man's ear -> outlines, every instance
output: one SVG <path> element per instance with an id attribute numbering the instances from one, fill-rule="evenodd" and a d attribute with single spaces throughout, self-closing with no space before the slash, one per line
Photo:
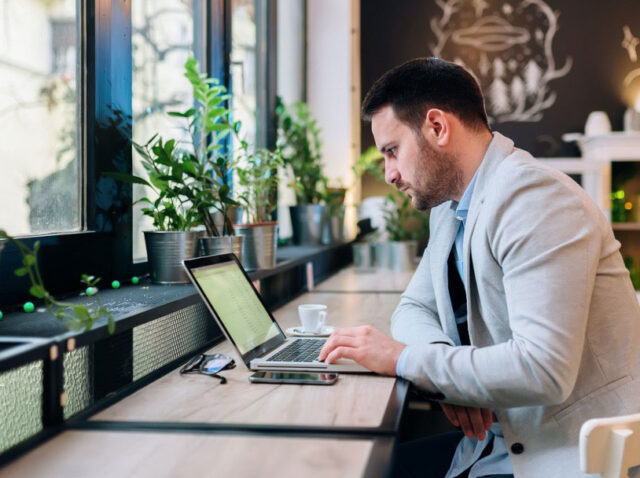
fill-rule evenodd
<path id="1" fill-rule="evenodd" d="M 431 144 L 439 146 L 445 146 L 449 144 L 451 132 L 451 123 L 448 114 L 442 110 L 435 108 L 430 108 L 427 112 L 425 121 L 423 125 L 423 135 Z"/>

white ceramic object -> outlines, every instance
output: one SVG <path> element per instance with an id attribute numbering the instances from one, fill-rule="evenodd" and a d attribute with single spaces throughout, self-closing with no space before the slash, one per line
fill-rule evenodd
<path id="1" fill-rule="evenodd" d="M 290 336 L 309 337 L 327 337 L 337 328 L 333 326 L 324 325 L 321 330 L 315 333 L 311 332 L 307 332 L 303 330 L 301 326 L 293 327 L 286 329 L 286 334 Z"/>
<path id="2" fill-rule="evenodd" d="M 327 310 L 327 306 L 323 304 L 303 304 L 298 307 L 298 313 L 300 318 L 303 331 L 308 333 L 315 334 L 321 331 L 326 322 Z"/>
<path id="3" fill-rule="evenodd" d="M 592 111 L 588 116 L 587 120 L 585 124 L 585 136 L 596 136 L 606 134 L 611 132 L 611 125 L 610 121 L 606 112 L 602 111 Z"/>

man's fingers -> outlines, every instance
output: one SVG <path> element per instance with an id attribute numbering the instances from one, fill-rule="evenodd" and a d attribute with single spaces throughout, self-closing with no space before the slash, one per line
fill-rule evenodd
<path id="1" fill-rule="evenodd" d="M 465 407 L 457 406 L 453 406 L 462 430 L 465 435 L 469 438 L 471 438 L 474 436 L 473 427 L 471 423 L 470 419 L 465 410 Z"/>
<path id="2" fill-rule="evenodd" d="M 457 415 L 454 409 L 451 405 L 445 404 L 441 404 L 442 409 L 449 420 L 453 425 L 457 427 L 461 425 L 457 417 Z"/>
<path id="3" fill-rule="evenodd" d="M 335 349 L 340 346 L 355 347 L 356 345 L 356 340 L 354 337 L 346 336 L 337 336 L 329 338 L 322 348 L 319 355 L 319 360 L 323 360 Z"/>
<path id="4" fill-rule="evenodd" d="M 356 358 L 357 353 L 356 349 L 349 347 L 344 346 L 340 346 L 336 348 L 327 356 L 325 361 L 330 364 L 335 362 L 341 358 L 346 358 L 358 361 Z"/>
<path id="5" fill-rule="evenodd" d="M 484 423 L 482 412 L 480 408 L 468 407 L 464 410 L 468 413 L 473 430 L 474 435 L 480 440 L 484 440 L 486 435 L 485 432 L 486 432 L 485 428 Z"/>

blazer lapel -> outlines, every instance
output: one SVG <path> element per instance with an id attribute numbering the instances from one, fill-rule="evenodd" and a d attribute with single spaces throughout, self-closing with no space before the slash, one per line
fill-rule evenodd
<path id="1" fill-rule="evenodd" d="M 500 163 L 505 157 L 513 152 L 514 146 L 512 141 L 498 133 L 494 132 L 494 137 L 478 169 L 476 183 L 471 201 L 467 218 L 465 225 L 465 230 L 463 244 L 463 254 L 466 296 L 468 307 L 467 323 L 471 342 L 474 343 L 473 319 L 471 321 L 471 314 L 474 309 L 471 305 L 472 298 L 471 291 L 475 290 L 475 286 L 472 282 L 472 273 L 473 265 L 471 255 L 470 245 L 477 219 L 482 209 L 482 207 L 487 190 L 490 186 L 490 179 Z"/>
<path id="2" fill-rule="evenodd" d="M 444 332 L 453 340 L 459 344 L 458 333 L 452 309 L 450 296 L 448 289 L 448 281 L 447 260 L 451 251 L 460 223 L 455 217 L 454 212 L 449 208 L 445 206 L 442 211 L 442 216 L 438 224 L 438 234 L 434 236 L 435 242 L 432 247 L 432 270 L 434 291 L 441 324 Z"/>

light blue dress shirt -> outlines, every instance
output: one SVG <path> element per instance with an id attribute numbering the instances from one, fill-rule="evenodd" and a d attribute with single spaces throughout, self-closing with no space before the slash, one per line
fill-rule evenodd
<path id="1" fill-rule="evenodd" d="M 487 433 L 485 440 L 480 441 L 476 438 L 463 438 L 456 449 L 451 466 L 445 478 L 453 478 L 471 467 L 469 478 L 475 478 L 487 475 L 498 474 L 514 474 L 501 428 L 498 422 L 494 422 L 491 428 Z M 457 270 L 466 288 L 463 254 L 464 229 L 477 177 L 477 171 L 463 194 L 459 203 L 453 201 L 451 206 L 455 211 L 456 218 L 461 222 L 455 238 L 454 256 Z M 396 371 L 397 375 L 402 377 L 403 366 L 409 347 L 405 347 L 397 362 Z M 493 447 L 491 453 L 479 460 L 480 455 L 493 437 Z M 457 325 L 467 321 L 466 314 L 455 317 Z M 459 337 L 452 338 L 456 343 L 460 343 Z"/>

